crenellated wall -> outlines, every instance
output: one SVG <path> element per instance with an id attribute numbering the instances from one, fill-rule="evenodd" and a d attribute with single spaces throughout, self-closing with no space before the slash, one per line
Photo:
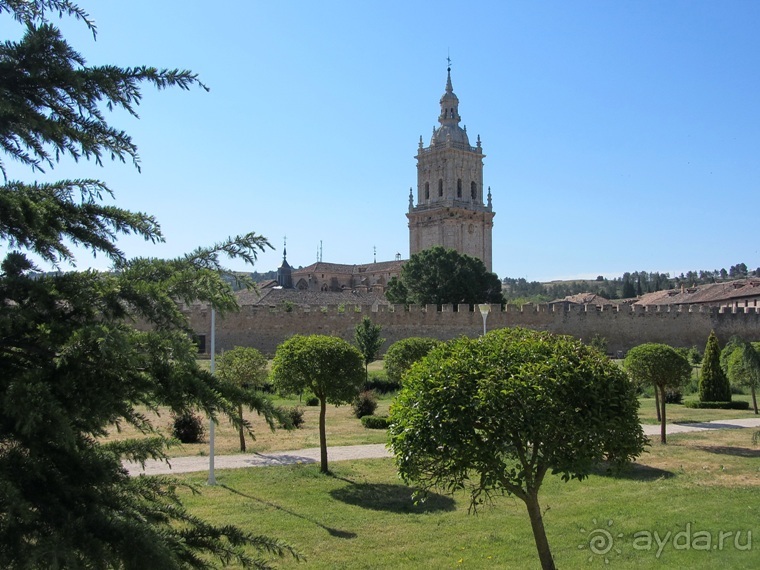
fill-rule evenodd
<path id="1" fill-rule="evenodd" d="M 602 307 L 593 306 L 531 305 L 518 306 L 508 305 L 502 310 L 495 304 L 487 319 L 487 330 L 517 326 L 575 336 L 588 342 L 597 333 L 607 339 L 609 352 L 625 351 L 643 342 L 659 342 L 679 347 L 703 347 L 711 330 L 715 330 L 722 344 L 733 335 L 739 335 L 747 340 L 760 341 L 760 313 L 757 307 L 743 307 L 732 312 L 715 307 L 697 306 L 686 307 L 664 306 L 635 307 L 610 305 Z M 482 316 L 477 310 L 471 311 L 468 305 L 459 305 L 457 312 L 452 305 L 439 310 L 434 306 L 411 306 L 408 310 L 403 306 L 381 307 L 374 313 L 368 306 L 358 307 L 332 305 L 324 307 L 267 307 L 248 305 L 241 308 L 240 312 L 216 318 L 216 352 L 239 346 L 252 346 L 269 355 L 273 354 L 279 344 L 294 334 L 321 334 L 337 336 L 353 343 L 355 327 L 364 316 L 369 316 L 373 322 L 382 326 L 382 336 L 387 339 L 383 350 L 395 341 L 412 336 L 432 337 L 445 340 L 462 335 L 474 337 L 483 332 Z M 194 332 L 210 339 L 210 311 L 207 307 L 196 305 L 187 309 Z M 209 340 L 205 344 L 208 353 Z"/>

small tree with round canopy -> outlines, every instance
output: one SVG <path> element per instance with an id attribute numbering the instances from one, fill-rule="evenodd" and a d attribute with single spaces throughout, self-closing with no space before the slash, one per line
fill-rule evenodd
<path id="1" fill-rule="evenodd" d="M 691 374 L 691 367 L 687 359 L 670 346 L 657 343 L 647 343 L 635 347 L 629 351 L 624 360 L 624 367 L 631 376 L 633 381 L 642 385 L 652 385 L 659 396 L 658 401 L 658 415 L 661 425 L 660 433 L 661 443 L 666 444 L 666 391 L 670 388 L 677 388 L 687 383 Z"/>
<path id="2" fill-rule="evenodd" d="M 621 465 L 640 455 L 646 442 L 637 415 L 638 403 L 633 386 L 623 371 L 597 351 L 570 337 L 518 328 L 492 331 L 478 339 L 458 338 L 435 349 L 406 373 L 403 387 L 390 412 L 389 443 L 402 478 L 427 490 L 436 488 L 451 492 L 469 488 L 473 507 L 494 492 L 512 494 L 526 504 L 542 568 L 555 569 L 545 530 L 537 493 L 548 471 L 567 479 L 584 479 L 599 462 L 606 459 Z"/>
<path id="3" fill-rule="evenodd" d="M 248 408 L 263 416 L 270 428 L 274 430 L 277 424 L 288 425 L 287 418 L 262 392 L 267 376 L 267 360 L 261 352 L 252 347 L 234 347 L 233 349 L 222 353 L 218 359 L 216 373 L 220 380 L 231 383 L 249 392 Z M 255 437 L 247 421 L 239 425 L 240 452 L 246 452 L 246 442 L 245 438 L 246 430 L 252 437 Z M 241 402 L 238 409 L 240 418 L 243 419 L 243 405 Z"/>
<path id="4" fill-rule="evenodd" d="M 413 364 L 428 354 L 432 349 L 441 344 L 438 339 L 421 337 L 409 337 L 411 338 L 402 339 L 392 344 L 385 353 L 384 362 L 384 366 L 388 380 L 396 383 L 400 385 L 403 373 Z"/>
<path id="5" fill-rule="evenodd" d="M 364 381 L 363 356 L 356 348 L 340 338 L 322 335 L 295 335 L 277 347 L 272 369 L 272 382 L 283 393 L 299 393 L 305 390 L 313 392 L 320 402 L 319 429 L 320 447 L 320 469 L 322 473 L 329 473 L 328 464 L 325 423 L 327 403 L 338 405 L 351 403 L 360 390 Z"/>

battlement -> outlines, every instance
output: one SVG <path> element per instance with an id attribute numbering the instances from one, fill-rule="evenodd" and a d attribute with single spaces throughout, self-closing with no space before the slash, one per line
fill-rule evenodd
<path id="1" fill-rule="evenodd" d="M 604 337 L 611 352 L 626 351 L 643 342 L 660 342 L 682 347 L 703 346 L 712 329 L 723 343 L 735 334 L 752 341 L 760 341 L 760 312 L 756 306 L 731 309 L 696 305 L 689 306 L 571 305 L 555 304 L 493 306 L 486 320 L 487 330 L 518 326 L 574 336 L 587 341 L 597 335 Z M 463 335 L 473 337 L 482 333 L 483 321 L 477 306 L 463 305 L 428 306 L 331 304 L 327 305 L 309 305 L 243 306 L 239 312 L 217 318 L 217 349 L 229 349 L 235 346 L 253 346 L 271 355 L 279 344 L 294 334 L 322 334 L 338 336 L 352 342 L 356 326 L 365 315 L 384 328 L 382 334 L 386 339 L 385 348 L 397 340 L 413 336 L 432 337 L 446 340 Z M 210 309 L 203 304 L 184 308 L 197 335 L 210 335 Z"/>

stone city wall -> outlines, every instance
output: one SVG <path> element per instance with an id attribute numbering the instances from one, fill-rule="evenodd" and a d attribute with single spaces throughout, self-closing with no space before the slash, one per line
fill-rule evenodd
<path id="1" fill-rule="evenodd" d="M 624 352 L 643 342 L 657 342 L 679 347 L 696 346 L 703 349 L 710 331 L 714 329 L 721 343 L 725 343 L 732 335 L 739 335 L 747 340 L 760 341 L 760 310 L 755 307 L 744 307 L 733 310 L 702 306 L 681 307 L 669 306 L 571 306 L 567 309 L 561 305 L 526 305 L 521 307 L 509 305 L 502 309 L 495 304 L 487 319 L 487 330 L 518 326 L 574 336 L 588 342 L 597 334 L 607 339 L 609 353 Z M 402 306 L 380 307 L 378 311 L 371 311 L 369 306 L 359 307 L 331 305 L 324 307 L 293 307 L 289 310 L 283 307 L 243 306 L 239 312 L 216 318 L 216 351 L 228 350 L 236 346 L 252 346 L 271 356 L 279 344 L 294 334 L 319 334 L 337 336 L 353 343 L 355 326 L 367 315 L 374 323 L 382 326 L 382 336 L 386 338 L 383 351 L 395 341 L 412 336 L 431 337 L 446 340 L 462 335 L 475 337 L 482 333 L 483 321 L 479 310 L 471 311 L 468 305 L 459 305 L 457 312 L 452 305 L 439 310 L 434 306 L 406 308 Z M 210 308 L 196 305 L 187 309 L 193 330 L 205 340 L 205 353 L 210 352 Z"/>

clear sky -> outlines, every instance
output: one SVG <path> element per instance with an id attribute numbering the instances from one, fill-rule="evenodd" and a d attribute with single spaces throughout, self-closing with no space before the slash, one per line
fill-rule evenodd
<path id="1" fill-rule="evenodd" d="M 98 2 L 80 1 L 99 26 L 96 42 L 81 23 L 62 22 L 64 34 L 89 63 L 189 68 L 198 73 L 212 91 L 145 90 L 139 121 L 114 113 L 111 123 L 130 132 L 141 150 L 142 174 L 131 166 L 108 162 L 103 168 L 63 161 L 52 174 L 52 178 L 98 176 L 115 189 L 118 205 L 155 214 L 162 226 L 167 243 L 157 246 L 126 238 L 120 242 L 130 256 L 172 257 L 250 230 L 268 237 L 277 250 L 261 255 L 255 268 L 263 272 L 280 266 L 284 235 L 291 266 L 313 264 L 321 241 L 324 262 L 371 263 L 375 246 L 378 261 L 409 256 L 407 213 L 409 188 L 416 185 L 416 151 L 420 135 L 428 146 L 445 86 L 447 55 L 452 59 L 452 83 L 472 143 L 479 133 L 485 155 L 484 182 L 494 194 L 493 269 L 500 276 L 544 280 L 602 275 L 612 278 L 633 270 L 670 272 L 727 267 L 743 261 L 751 269 L 760 266 L 758 223 L 760 195 L 760 4 L 757 0 L 515 1 L 449 2 L 367 1 L 251 1 L 141 0 Z M 1 39 L 19 38 L 22 29 L 5 15 L 0 22 Z M 77 267 L 108 268 L 106 260 L 81 253 Z M 31 181 L 32 174 L 15 166 L 9 176 Z"/>

